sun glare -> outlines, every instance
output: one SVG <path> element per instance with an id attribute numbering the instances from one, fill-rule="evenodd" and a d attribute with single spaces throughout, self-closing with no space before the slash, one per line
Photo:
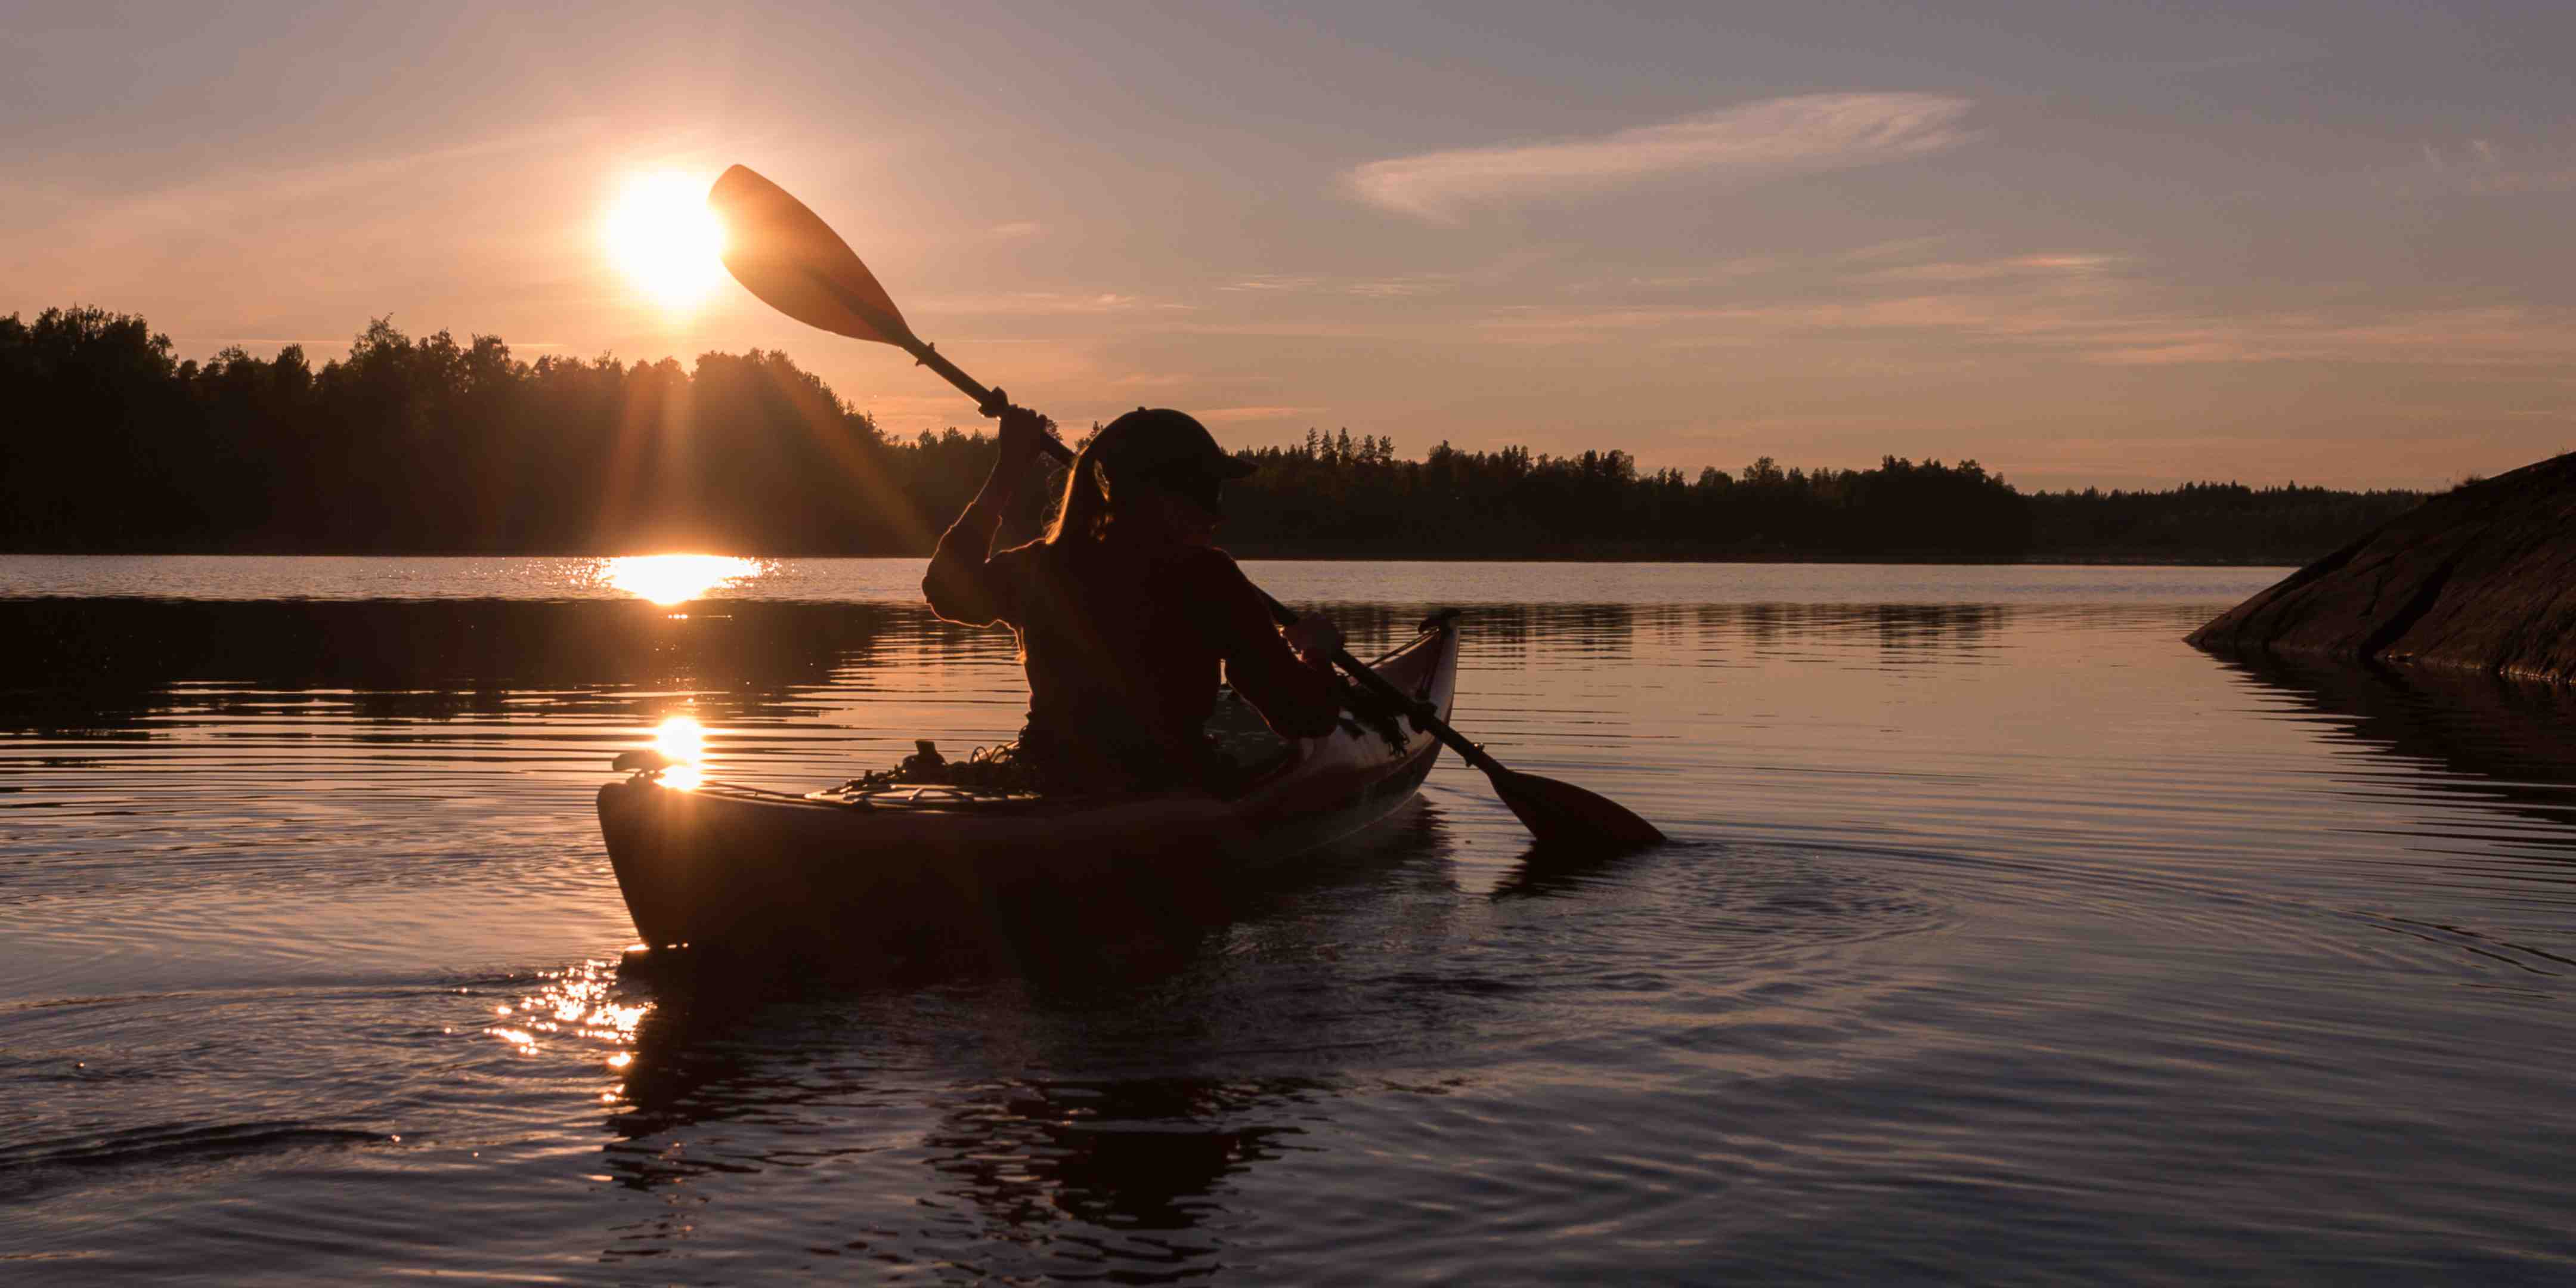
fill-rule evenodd
<path id="1" fill-rule="evenodd" d="M 611 204 L 604 225 L 604 242 L 611 259 L 636 287 L 668 310 L 684 311 L 700 303 L 725 274 L 719 256 L 723 243 L 722 226 L 705 204 L 705 185 L 677 173 L 641 175 L 627 182 Z"/>
<path id="2" fill-rule="evenodd" d="M 611 558 L 599 569 L 598 576 L 610 586 L 664 606 L 690 601 L 721 585 L 731 585 L 760 575 L 767 569 L 761 560 L 700 554 L 671 554 Z"/>

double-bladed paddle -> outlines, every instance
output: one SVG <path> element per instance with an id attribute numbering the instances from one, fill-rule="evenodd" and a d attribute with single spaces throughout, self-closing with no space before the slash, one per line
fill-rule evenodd
<path id="1" fill-rule="evenodd" d="M 713 184 L 708 201 L 726 228 L 723 261 L 734 277 L 757 297 L 792 318 L 836 334 L 900 347 L 973 399 L 986 416 L 1000 416 L 1004 402 L 915 335 L 882 285 L 844 240 L 798 199 L 748 168 L 736 164 Z M 1552 847 L 1633 847 L 1664 841 L 1662 833 L 1636 814 L 1603 797 L 1573 785 L 1508 769 L 1440 719 L 1429 703 L 1419 702 L 1338 648 L 1331 659 L 1354 683 L 1403 710 L 1416 726 L 1430 732 L 1486 774 L 1500 798 L 1541 844 Z M 1043 449 L 1060 461 L 1071 461 L 1072 450 L 1049 434 L 1041 439 Z M 1297 615 L 1264 592 L 1269 610 L 1283 625 L 1295 622 Z"/>

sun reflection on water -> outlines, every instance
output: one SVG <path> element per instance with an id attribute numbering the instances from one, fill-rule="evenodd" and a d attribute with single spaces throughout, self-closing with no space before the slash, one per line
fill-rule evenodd
<path id="1" fill-rule="evenodd" d="M 673 605 L 693 600 L 720 586 L 737 585 L 770 571 L 770 562 L 756 559 L 702 554 L 667 554 L 663 555 L 618 557 L 605 560 L 594 575 L 612 587 L 662 605 Z"/>
<path id="2" fill-rule="evenodd" d="M 517 1007 L 497 1006 L 495 1012 L 519 1020 L 515 1025 L 494 1024 L 482 1032 L 508 1045 L 516 1055 L 533 1056 L 553 1043 L 569 1041 L 608 1043 L 612 1048 L 601 1058 L 605 1070 L 620 1074 L 632 1064 L 638 1027 L 652 1009 L 650 1003 L 627 1005 L 611 995 L 617 979 L 615 963 L 590 960 L 559 970 L 538 972 L 536 992 L 519 997 Z M 625 1092 L 621 1083 L 612 1085 L 600 1095 L 603 1101 L 614 1101 Z"/>
<path id="3" fill-rule="evenodd" d="M 697 720 L 687 715 L 675 715 L 665 719 L 656 732 L 655 749 L 675 763 L 664 769 L 658 777 L 662 785 L 679 790 L 694 790 L 702 781 L 702 763 L 705 752 L 705 730 Z"/>

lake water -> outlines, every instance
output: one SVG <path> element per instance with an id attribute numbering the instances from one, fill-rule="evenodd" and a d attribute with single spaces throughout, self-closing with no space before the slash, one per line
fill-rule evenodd
<path id="1" fill-rule="evenodd" d="M 1664 826 L 1670 845 L 1607 862 L 1535 855 L 1478 774 L 1445 757 L 1414 806 L 1198 928 L 1111 928 L 1018 960 L 762 979 L 620 972 L 631 933 L 591 813 L 609 758 L 682 715 L 704 726 L 711 777 L 798 790 L 890 762 L 926 735 L 955 752 L 1014 732 L 1023 694 L 1005 635 L 944 627 L 917 605 L 917 561 L 751 562 L 695 602 L 653 605 L 600 560 L 0 559 L 0 1254 L 6 1283 L 343 1282 L 435 1274 L 470 1282 L 1043 1281 L 2569 1282 L 2576 1274 L 2569 1069 L 2576 1066 L 2576 772 L 2566 701 L 2550 691 L 2356 671 L 2257 669 L 2190 651 L 2180 636 L 2282 570 L 1740 565 L 1255 564 L 1251 574 L 1292 605 L 1328 610 L 1367 652 L 1440 604 L 1468 609 L 1457 723 L 1511 764 L 1609 794 Z"/>

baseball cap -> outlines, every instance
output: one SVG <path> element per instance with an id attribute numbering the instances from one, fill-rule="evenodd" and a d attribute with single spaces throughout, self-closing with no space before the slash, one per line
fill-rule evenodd
<path id="1" fill-rule="evenodd" d="M 1238 478 L 1253 472 L 1256 465 L 1227 453 L 1198 420 L 1172 408 L 1140 408 L 1119 416 L 1102 429 L 1089 450 L 1112 476 L 1153 477 L 1195 475 L 1214 480 Z"/>

